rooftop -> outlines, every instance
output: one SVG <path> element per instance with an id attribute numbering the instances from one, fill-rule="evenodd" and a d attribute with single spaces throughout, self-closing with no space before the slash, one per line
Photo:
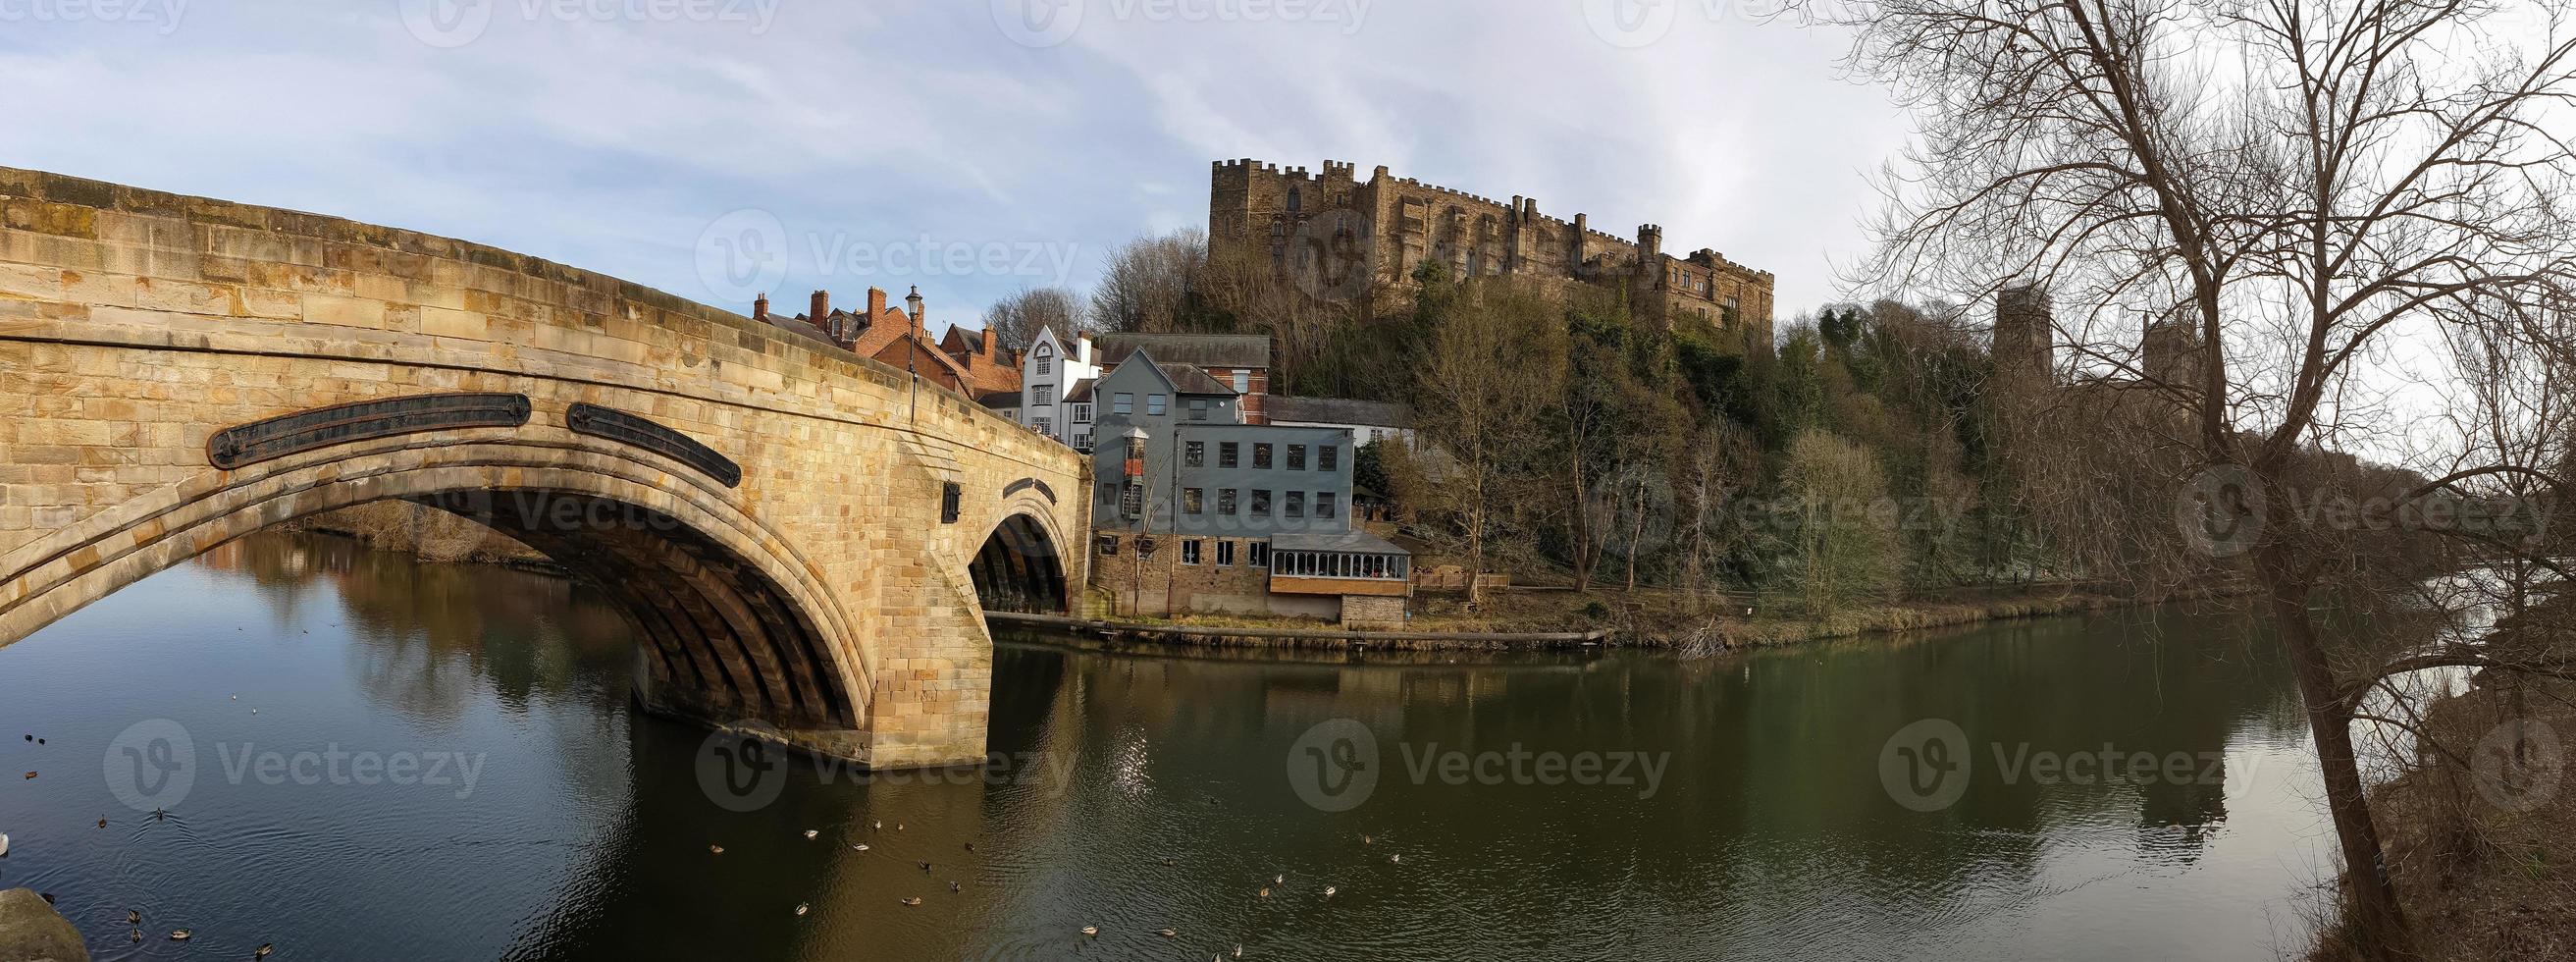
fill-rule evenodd
<path id="1" fill-rule="evenodd" d="M 1355 529 L 1341 532 L 1282 533 L 1271 535 L 1270 542 L 1272 551 L 1321 551 L 1378 554 L 1410 554 L 1407 550 L 1365 530 Z"/>
<path id="2" fill-rule="evenodd" d="M 1401 428 L 1410 426 L 1409 413 L 1402 405 L 1353 399 L 1306 397 L 1271 395 L 1265 402 L 1267 415 L 1272 423 L 1307 423 Z"/>
<path id="3" fill-rule="evenodd" d="M 1155 359 L 1166 364 L 1182 364 L 1202 368 L 1269 368 L 1271 361 L 1271 340 L 1267 335 L 1166 334 L 1119 333 L 1100 335 L 1095 342 L 1100 352 L 1101 363 L 1115 365 L 1140 349 L 1149 350 Z"/>

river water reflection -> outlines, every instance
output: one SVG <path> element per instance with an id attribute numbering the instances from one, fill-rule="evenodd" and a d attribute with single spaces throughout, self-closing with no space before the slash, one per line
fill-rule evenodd
<path id="1" fill-rule="evenodd" d="M 0 654 L 0 768 L 41 775 L 0 784 L 0 830 L 14 837 L 0 883 L 52 892 L 101 958 L 246 957 L 263 942 L 292 958 L 1205 958 L 1242 944 L 1245 958 L 2273 959 L 2299 945 L 2301 897 L 2329 856 L 2303 731 L 2287 677 L 2236 620 L 2172 613 L 2011 624 L 1934 637 L 1695 660 L 1632 651 L 1448 664 L 1447 656 L 1293 660 L 1104 653 L 1020 638 L 998 648 L 992 747 L 1015 765 L 981 773 L 859 779 L 800 760 L 785 767 L 775 803 L 739 813 L 700 783 L 703 731 L 638 714 L 628 703 L 631 651 L 622 619 L 593 593 L 552 578 L 494 568 L 428 565 L 315 536 L 263 533 L 122 591 Z M 1880 771 L 1892 734 L 1927 717 L 1957 724 L 1969 764 L 1956 803 L 1924 813 L 1899 804 Z M 1319 793 L 1315 730 L 1340 719 L 1376 743 L 1375 785 L 1355 798 Z M 134 726 L 162 718 L 187 734 L 188 787 L 137 781 Z M 2087 779 L 2106 749 L 2158 756 L 2158 778 Z M 2218 762 L 2164 775 L 2171 754 Z M 122 920 L 129 907 L 145 913 L 139 945 Z"/>

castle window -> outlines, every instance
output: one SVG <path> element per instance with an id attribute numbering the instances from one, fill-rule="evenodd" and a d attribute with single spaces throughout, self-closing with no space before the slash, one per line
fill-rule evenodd
<path id="1" fill-rule="evenodd" d="M 1302 209 L 1302 191 L 1298 188 L 1292 188 L 1289 192 L 1287 198 L 1287 210 L 1291 213 L 1296 213 Z"/>

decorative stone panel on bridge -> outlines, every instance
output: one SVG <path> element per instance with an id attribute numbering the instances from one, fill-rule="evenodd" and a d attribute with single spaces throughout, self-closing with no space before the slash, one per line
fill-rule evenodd
<path id="1" fill-rule="evenodd" d="M 176 195 L 0 167 L 0 405 L 13 413 L 0 423 L 0 645 L 10 644 L 118 588 L 259 528 L 352 504 L 402 497 L 478 517 L 549 554 L 617 598 L 638 630 L 639 689 L 650 706 L 718 724 L 764 722 L 798 745 L 887 768 L 969 762 L 983 757 L 993 658 L 970 565 L 1004 521 L 1023 514 L 1047 537 L 1056 569 L 1083 583 L 1089 498 L 1043 498 L 1030 477 L 1057 491 L 1090 491 L 1087 459 L 954 393 L 822 343 L 643 287 L 494 248 L 328 217 Z M 276 419 L 340 405 L 440 395 L 522 396 L 527 421 L 440 425 L 406 404 L 367 406 L 350 418 Z M 962 487 L 958 520 L 942 523 L 943 484 Z M 219 431 L 269 424 L 227 437 L 228 471 L 209 446 Z"/>

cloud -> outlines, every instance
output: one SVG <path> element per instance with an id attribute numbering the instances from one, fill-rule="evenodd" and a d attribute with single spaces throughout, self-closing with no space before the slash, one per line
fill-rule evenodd
<path id="1" fill-rule="evenodd" d="M 796 240 L 777 302 L 798 305 L 817 286 L 853 302 L 866 286 L 922 286 L 938 322 L 972 322 L 986 303 L 1057 273 L 859 273 L 812 252 L 918 242 L 1070 251 L 1071 283 L 1088 283 L 1111 247 L 1141 233 L 1204 223 L 1207 163 L 1242 156 L 1313 168 L 1330 157 L 1495 197 L 1532 195 L 1558 217 L 1582 211 L 1612 232 L 1659 222 L 1672 250 L 1712 247 L 1778 276 L 1783 314 L 1831 297 L 1828 257 L 1858 253 L 1862 175 L 1899 143 L 1898 115 L 1881 94 L 1834 78 L 1841 39 L 1676 0 L 1667 32 L 1635 49 L 1603 41 L 1582 3 L 1348 2 L 1341 0 L 1027 0 L 1076 5 L 1079 27 L 1053 46 L 1017 43 L 987 2 L 838 4 L 740 0 L 655 4 L 615 0 L 490 0 L 488 21 L 459 44 L 426 43 L 405 17 L 438 0 L 387 0 L 326 7 L 291 2 L 185 3 L 176 30 L 129 23 L 13 23 L 0 43 L 0 86 L 12 91 L 13 122 L 0 128 L 0 163 L 346 216 L 497 244 L 714 302 L 692 248 L 708 225 L 742 208 L 771 211 Z"/>

